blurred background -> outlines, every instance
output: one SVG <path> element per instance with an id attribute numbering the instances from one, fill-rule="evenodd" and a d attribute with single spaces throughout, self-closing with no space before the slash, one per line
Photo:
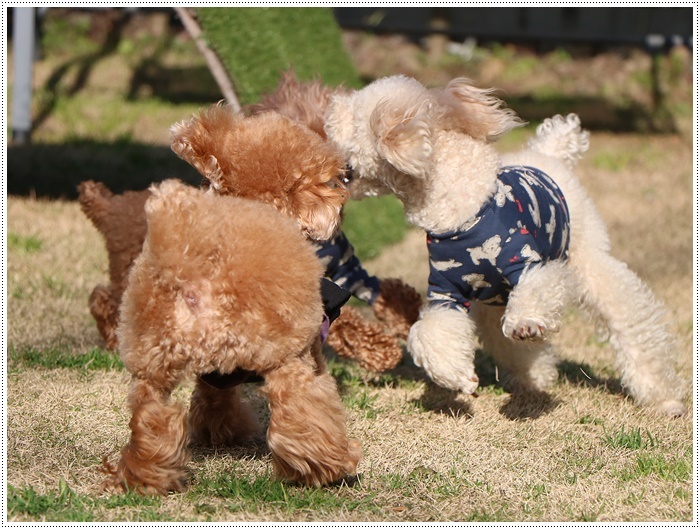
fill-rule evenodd
<path id="1" fill-rule="evenodd" d="M 644 133 L 670 133 L 690 137 L 692 129 L 692 8 L 603 7 L 503 8 L 395 8 L 361 7 L 353 8 L 202 8 L 190 11 L 204 33 L 203 41 L 217 53 L 242 105 L 256 101 L 263 92 L 273 90 L 282 71 L 293 66 L 302 80 L 320 76 L 327 84 L 359 87 L 381 76 L 403 73 L 435 87 L 457 76 L 472 77 L 478 85 L 498 87 L 504 100 L 524 119 L 534 124 L 555 113 L 578 112 L 587 129 Z M 208 64 L 177 12 L 171 8 L 40 8 L 7 8 L 7 87 L 9 95 L 9 144 L 7 152 L 7 193 L 15 195 L 75 198 L 77 183 L 90 178 L 106 182 L 114 191 L 145 188 L 150 182 L 173 176 L 197 182 L 199 177 L 170 151 L 168 126 L 225 97 Z"/>

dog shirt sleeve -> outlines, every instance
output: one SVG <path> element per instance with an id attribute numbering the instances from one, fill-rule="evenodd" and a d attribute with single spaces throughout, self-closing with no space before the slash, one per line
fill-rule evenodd
<path id="1" fill-rule="evenodd" d="M 450 280 L 447 274 L 437 268 L 431 260 L 430 265 L 430 272 L 428 280 L 427 300 L 432 305 L 445 305 L 451 308 L 469 312 L 470 307 L 470 301 L 462 292 L 462 288 L 457 288 L 454 283 Z"/>
<path id="2" fill-rule="evenodd" d="M 317 248 L 317 254 L 326 267 L 326 276 L 333 280 L 337 285 L 347 290 L 354 296 L 362 301 L 371 304 L 375 301 L 380 291 L 380 282 L 378 278 L 369 274 L 363 267 L 359 259 L 355 254 L 353 246 L 341 230 L 337 236 L 326 242 L 319 244 Z"/>

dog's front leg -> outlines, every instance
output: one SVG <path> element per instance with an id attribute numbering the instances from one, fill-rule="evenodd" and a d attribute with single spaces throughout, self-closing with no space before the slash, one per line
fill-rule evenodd
<path id="1" fill-rule="evenodd" d="M 578 284 L 574 275 L 565 261 L 561 260 L 557 260 L 532 266 L 522 273 L 518 283 L 510 294 L 502 324 L 502 331 L 506 338 L 517 340 L 544 340 L 559 330 L 562 314 L 565 308 L 575 300 L 575 294 L 578 290 Z"/>
<path id="2" fill-rule="evenodd" d="M 474 369 L 474 358 L 477 342 L 474 323 L 466 312 L 444 305 L 433 304 L 423 308 L 418 321 L 411 328 L 407 342 L 407 347 L 416 365 L 423 368 L 433 381 L 443 387 L 469 394 L 474 394 L 478 387 L 479 381 Z"/>

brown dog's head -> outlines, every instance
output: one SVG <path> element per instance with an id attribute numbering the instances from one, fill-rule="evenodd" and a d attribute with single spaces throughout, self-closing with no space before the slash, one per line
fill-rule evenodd
<path id="1" fill-rule="evenodd" d="M 283 72 L 276 89 L 272 92 L 264 95 L 258 103 L 246 106 L 243 110 L 247 115 L 254 115 L 270 111 L 275 111 L 305 125 L 325 139 L 326 135 L 324 128 L 324 116 L 332 97 L 337 94 L 347 93 L 347 90 L 341 87 L 331 87 L 323 84 L 319 78 L 313 81 L 299 81 L 293 69 Z"/>
<path id="2" fill-rule="evenodd" d="M 220 194 L 252 199 L 271 204 L 283 213 L 295 219 L 305 234 L 313 240 L 327 240 L 335 233 L 340 224 L 342 207 L 349 196 L 346 187 L 346 163 L 336 148 L 306 126 L 276 112 L 267 112 L 247 117 L 225 105 L 217 104 L 186 121 L 171 126 L 171 148 L 181 158 L 189 163 L 205 177 L 204 186 Z"/>

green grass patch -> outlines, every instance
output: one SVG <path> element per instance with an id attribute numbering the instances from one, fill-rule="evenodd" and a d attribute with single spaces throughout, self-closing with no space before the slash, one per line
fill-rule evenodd
<path id="1" fill-rule="evenodd" d="M 623 425 L 620 430 L 610 433 L 604 432 L 603 442 L 612 448 L 620 448 L 628 450 L 639 450 L 645 448 L 652 448 L 657 445 L 657 441 L 648 430 L 642 434 L 641 428 L 633 428 L 627 431 Z"/>
<path id="2" fill-rule="evenodd" d="M 90 38 L 90 30 L 91 22 L 89 13 L 85 13 L 81 16 L 63 17 L 45 17 L 45 21 L 42 24 L 41 43 L 43 50 L 50 50 L 50 54 L 61 56 L 74 56 L 77 54 L 95 53 L 99 48 L 99 44 Z"/>
<path id="3" fill-rule="evenodd" d="M 619 472 L 619 478 L 623 481 L 632 481 L 647 476 L 656 476 L 662 479 L 676 482 L 689 480 L 692 476 L 692 457 L 678 458 L 671 458 L 667 459 L 663 454 L 651 453 L 643 453 L 638 455 L 633 465 Z"/>
<path id="4" fill-rule="evenodd" d="M 251 479 L 234 477 L 234 470 L 214 477 L 202 479 L 193 484 L 192 489 L 186 494 L 193 499 L 203 496 L 217 496 L 226 500 L 225 508 L 234 512 L 250 512 L 257 513 L 272 509 L 292 514 L 299 510 L 310 510 L 320 513 L 342 510 L 352 511 L 361 509 L 378 513 L 380 507 L 373 504 L 373 495 L 360 499 L 346 497 L 342 489 L 332 487 L 320 488 L 312 488 L 289 485 L 268 475 L 260 476 Z"/>
<path id="5" fill-rule="evenodd" d="M 373 395 L 366 389 L 362 389 L 349 392 L 343 396 L 343 402 L 346 408 L 360 411 L 368 419 L 372 419 L 378 417 L 378 412 L 375 406 L 377 395 Z"/>
<path id="6" fill-rule="evenodd" d="M 590 415 L 584 415 L 578 420 L 578 424 L 585 424 L 600 425 L 604 425 L 604 421 L 603 420 L 596 417 L 594 417 Z"/>
<path id="7" fill-rule="evenodd" d="M 221 59 L 234 83 L 241 105 L 256 102 L 262 93 L 271 91 L 276 87 L 281 72 L 293 67 L 299 78 L 305 80 L 320 76 L 324 83 L 332 86 L 343 85 L 358 89 L 362 84 L 352 62 L 343 45 L 341 33 L 330 8 L 237 8 L 196 8 L 198 17 L 207 41 Z"/>
<path id="8" fill-rule="evenodd" d="M 355 248 L 355 253 L 361 260 L 370 259 L 377 256 L 385 246 L 396 243 L 402 240 L 410 226 L 405 219 L 403 207 L 399 200 L 393 196 L 384 196 L 382 197 L 372 197 L 359 201 L 349 201 L 345 207 L 345 217 L 343 225 L 343 230 Z"/>
<path id="9" fill-rule="evenodd" d="M 8 360 L 11 367 L 58 369 L 105 370 L 123 370 L 124 366 L 119 357 L 118 353 L 112 352 L 99 348 L 95 348 L 85 353 L 73 353 L 68 348 L 59 346 L 51 349 L 39 349 L 32 347 L 17 349 L 10 343 L 8 353 Z"/>
<path id="10" fill-rule="evenodd" d="M 10 251 L 20 252 L 29 254 L 38 252 L 42 246 L 42 242 L 39 238 L 32 236 L 24 236 L 13 232 L 9 232 L 7 240 L 7 249 Z"/>
<path id="11" fill-rule="evenodd" d="M 129 514 L 130 521 L 166 521 L 163 517 L 158 514 L 157 509 L 161 504 L 160 497 L 142 496 L 131 492 L 126 494 L 106 497 L 94 497 L 73 492 L 65 481 L 60 480 L 57 490 L 51 490 L 44 493 L 38 493 L 33 487 L 17 488 L 8 484 L 7 503 L 7 512 L 10 519 L 17 517 L 24 517 L 49 522 L 93 522 L 98 520 L 97 512 L 101 509 L 113 509 L 125 507 L 130 507 Z"/>

